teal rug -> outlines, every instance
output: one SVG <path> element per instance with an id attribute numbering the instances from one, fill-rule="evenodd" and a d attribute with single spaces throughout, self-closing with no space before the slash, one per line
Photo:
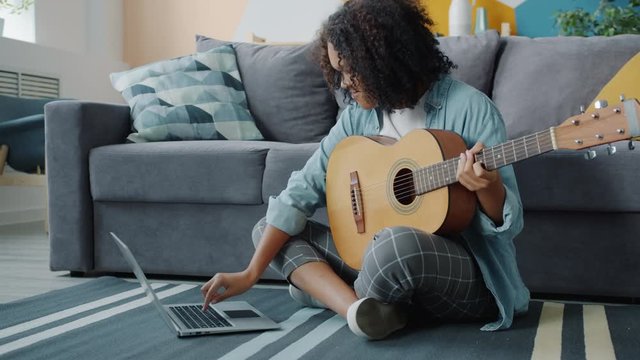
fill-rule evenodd
<path id="1" fill-rule="evenodd" d="M 146 299 L 138 284 L 112 277 L 101 277 L 83 284 L 15 302 L 0 305 L 0 359 L 298 359 L 533 359 L 640 359 L 640 307 L 636 305 L 604 306 L 532 301 L 528 315 L 517 319 L 512 330 L 491 333 L 480 331 L 481 323 L 412 325 L 386 340 L 371 342 L 352 335 L 344 320 L 330 311 L 300 307 L 290 299 L 285 289 L 255 288 L 238 298 L 249 302 L 282 325 L 282 329 L 275 331 L 179 338 L 169 329 Z M 164 303 L 198 302 L 202 299 L 197 285 L 155 283 L 156 290 Z"/>

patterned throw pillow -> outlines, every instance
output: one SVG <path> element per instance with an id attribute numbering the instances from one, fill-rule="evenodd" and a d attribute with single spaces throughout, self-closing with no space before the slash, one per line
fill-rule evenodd
<path id="1" fill-rule="evenodd" d="M 131 108 L 133 127 L 137 132 L 130 135 L 129 140 L 136 142 L 178 140 L 262 140 L 263 136 L 257 128 L 248 109 L 246 96 L 236 61 L 235 51 L 231 46 L 226 45 L 204 52 L 169 60 L 157 62 L 126 71 L 111 74 L 111 81 L 114 88 L 121 93 Z"/>

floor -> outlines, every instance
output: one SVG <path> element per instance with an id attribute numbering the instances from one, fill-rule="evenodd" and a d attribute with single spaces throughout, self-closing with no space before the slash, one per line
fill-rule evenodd
<path id="1" fill-rule="evenodd" d="M 90 280 L 86 278 L 78 278 L 70 277 L 68 272 L 53 272 L 49 270 L 49 244 L 47 235 L 44 230 L 44 222 L 26 223 L 0 226 L 0 303 L 4 303 L 81 283 Z"/>
<path id="2" fill-rule="evenodd" d="M 48 236 L 45 231 L 44 222 L 37 222 L 0 226 L 0 304 L 5 303 L 54 290 L 82 283 L 91 280 L 91 277 L 70 277 L 68 271 L 50 271 L 49 266 L 49 245 Z M 191 283 L 203 283 L 206 279 L 191 279 L 181 278 L 177 280 L 162 278 L 162 282 Z M 259 284 L 258 287 L 279 288 L 287 288 L 281 284 Z M 129 281 L 136 281 L 130 277 Z"/>
<path id="3" fill-rule="evenodd" d="M 48 269 L 49 255 L 49 246 L 48 237 L 44 230 L 44 222 L 0 226 L 0 304 L 70 286 L 91 280 L 91 278 L 70 277 L 68 272 L 53 272 Z M 592 317 L 585 316 L 585 338 L 590 334 L 596 334 L 593 338 L 601 339 L 592 346 L 587 348 L 589 354 L 598 355 L 586 358 L 615 359 L 615 355 L 606 326 L 606 318 L 595 325 L 593 321 L 586 321 Z M 543 310 L 541 317 L 547 316 L 552 320 L 544 321 L 547 327 L 539 327 L 539 331 L 557 336 L 547 336 L 539 341 L 536 336 L 536 346 L 548 353 L 549 349 L 556 349 L 557 355 L 552 358 L 560 358 L 560 343 L 556 340 L 561 339 L 562 327 L 562 321 L 556 321 L 563 318 L 552 311 L 545 315 Z M 202 283 L 203 279 L 180 279 L 175 282 L 187 282 Z M 279 288 L 286 289 L 285 285 L 257 285 L 261 287 Z M 549 303 L 552 310 L 557 310 L 554 303 Z M 542 341 L 548 338 L 555 346 L 551 346 L 549 341 Z M 605 343 L 601 342 L 603 338 L 610 339 Z"/>

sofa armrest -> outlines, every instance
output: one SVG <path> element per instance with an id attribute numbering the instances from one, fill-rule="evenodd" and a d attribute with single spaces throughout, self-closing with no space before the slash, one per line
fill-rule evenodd
<path id="1" fill-rule="evenodd" d="M 123 105 L 95 103 L 77 101 L 56 101 L 45 105 L 45 146 L 48 189 L 50 256 L 50 270 L 65 270 L 85 272 L 93 270 L 93 206 L 90 191 L 88 164 L 89 152 L 93 148 L 110 144 L 123 143 L 130 131 L 130 107 Z"/>

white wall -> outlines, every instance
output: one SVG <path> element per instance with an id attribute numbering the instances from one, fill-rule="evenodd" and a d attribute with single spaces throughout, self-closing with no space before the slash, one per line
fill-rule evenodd
<path id="1" fill-rule="evenodd" d="M 91 54 L 113 60 L 119 61 L 123 61 L 124 35 L 124 12 L 122 0 L 88 0 L 88 24 L 87 28 L 88 32 L 87 37 L 87 52 Z"/>
<path id="2" fill-rule="evenodd" d="M 60 79 L 61 97 L 106 102 L 113 102 L 122 103 L 123 99 L 112 87 L 108 78 L 111 72 L 125 70 L 129 68 L 125 63 L 89 53 L 77 53 L 5 38 L 0 38 L 0 69 L 25 72 L 56 77 Z"/>
<path id="3" fill-rule="evenodd" d="M 233 41 L 247 41 L 247 33 L 253 33 L 258 36 L 274 42 L 308 42 L 312 40 L 323 22 L 342 4 L 343 0 L 272 0 L 268 1 L 260 0 L 249 0 L 244 14 L 237 29 Z"/>
<path id="4" fill-rule="evenodd" d="M 81 0 L 58 0 L 54 1 L 46 0 L 37 0 L 35 5 L 36 17 L 36 44 L 82 54 L 86 52 L 87 46 L 88 20 L 87 22 L 88 8 L 88 2 Z"/>
<path id="5" fill-rule="evenodd" d="M 92 101 L 123 103 L 122 97 L 112 88 L 108 76 L 112 72 L 125 70 L 130 67 L 122 61 L 123 37 L 123 21 L 122 0 L 37 0 L 35 10 L 35 34 L 36 44 L 0 37 L 0 69 L 19 71 L 55 76 L 61 79 L 61 96 Z M 44 220 L 45 197 L 43 188 L 0 186 L 0 224 Z"/>
<path id="6" fill-rule="evenodd" d="M 98 56 L 103 59 L 122 61 L 123 45 L 123 0 L 36 0 L 36 44 L 81 54 Z"/>
<path id="7" fill-rule="evenodd" d="M 122 61 L 123 37 L 123 7 L 122 0 L 37 0 L 35 10 L 35 44 L 0 37 L 0 68 L 54 76 L 61 78 L 61 96 L 87 100 L 123 103 L 122 97 L 111 86 L 108 76 L 111 72 L 126 70 L 130 67 Z"/>

